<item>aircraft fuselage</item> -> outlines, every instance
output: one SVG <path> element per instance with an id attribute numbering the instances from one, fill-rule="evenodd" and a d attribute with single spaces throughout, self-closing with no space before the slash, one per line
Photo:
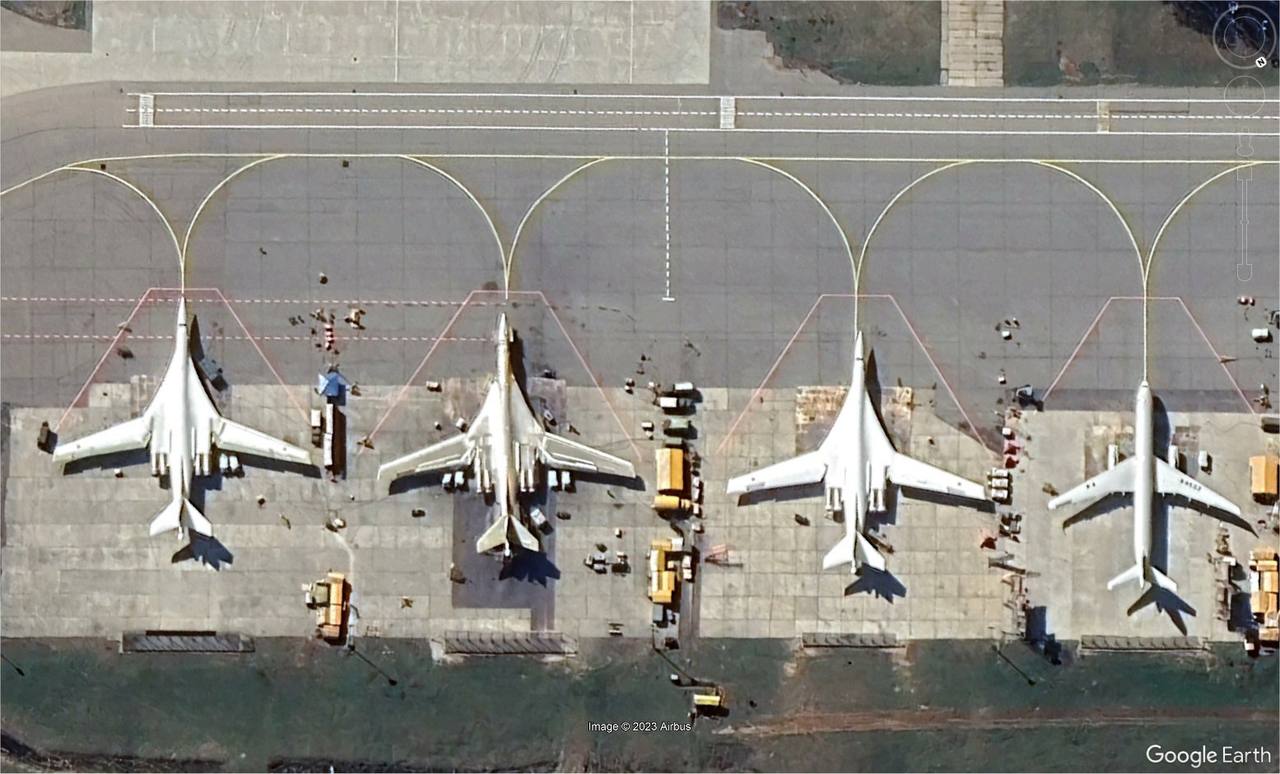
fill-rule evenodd
<path id="1" fill-rule="evenodd" d="M 1149 557 L 1151 548 L 1151 525 L 1154 515 L 1153 508 L 1155 484 L 1155 460 L 1153 444 L 1153 399 L 1149 384 L 1143 379 L 1138 388 L 1135 401 L 1135 467 L 1133 502 L 1134 516 L 1133 539 L 1133 554 L 1136 565 L 1140 565 Z"/>

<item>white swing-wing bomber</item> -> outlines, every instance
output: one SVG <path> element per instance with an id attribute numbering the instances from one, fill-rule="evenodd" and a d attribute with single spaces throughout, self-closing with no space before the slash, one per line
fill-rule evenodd
<path id="1" fill-rule="evenodd" d="M 855 338 L 854 364 L 850 388 L 832 429 L 816 450 L 732 479 L 728 484 L 728 494 L 735 495 L 819 483 L 825 483 L 827 510 L 845 513 L 846 536 L 825 555 L 823 569 L 851 563 L 853 573 L 864 564 L 882 572 L 886 567 L 885 559 L 863 533 L 868 512 L 884 511 L 886 483 L 945 494 L 977 501 L 986 500 L 986 494 L 983 486 L 897 452 L 881 424 L 867 392 L 863 340 L 860 331 Z"/>
<path id="2" fill-rule="evenodd" d="M 310 453 L 303 449 L 221 416 L 202 384 L 191 356 L 185 299 L 179 301 L 173 353 L 162 380 L 146 410 L 138 417 L 76 440 L 58 444 L 52 459 L 60 467 L 77 460 L 146 447 L 150 451 L 152 475 L 170 474 L 172 501 L 152 521 L 150 531 L 152 536 L 176 529 L 181 539 L 190 530 L 208 536 L 212 535 L 212 525 L 189 500 L 192 476 L 209 474 L 217 467 L 215 450 L 249 454 L 302 465 L 311 465 Z"/>
<path id="3" fill-rule="evenodd" d="M 517 499 L 518 493 L 533 493 L 540 484 L 538 467 L 634 479 L 635 470 L 630 462 L 545 430 L 531 410 L 512 372 L 509 346 L 514 337 L 504 313 L 498 319 L 495 342 L 497 348 L 496 371 L 489 384 L 483 403 L 466 432 L 383 464 L 378 473 L 379 480 L 392 480 L 407 475 L 458 471 L 470 468 L 481 492 L 493 496 L 495 520 L 476 542 L 477 553 L 502 549 L 504 556 L 512 556 L 514 543 L 529 551 L 540 551 L 540 542 L 526 526 Z"/>

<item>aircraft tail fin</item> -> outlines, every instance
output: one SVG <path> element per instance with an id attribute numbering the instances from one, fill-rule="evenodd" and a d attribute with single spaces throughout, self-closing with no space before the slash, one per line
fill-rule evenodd
<path id="1" fill-rule="evenodd" d="M 211 523 L 194 505 L 184 498 L 175 498 L 152 521 L 150 527 L 150 535 L 155 536 L 165 532 L 187 528 L 202 535 L 211 536 L 213 532 Z"/>

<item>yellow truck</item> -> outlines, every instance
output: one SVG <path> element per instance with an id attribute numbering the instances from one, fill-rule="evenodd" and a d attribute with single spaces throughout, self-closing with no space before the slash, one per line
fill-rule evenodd
<path id="1" fill-rule="evenodd" d="M 671 605 L 676 597 L 678 586 L 678 575 L 674 565 L 672 541 L 668 539 L 652 541 L 648 557 L 649 597 L 655 605 Z"/>
<path id="2" fill-rule="evenodd" d="M 1271 454 L 1253 456 L 1250 459 L 1251 485 L 1252 495 L 1255 501 L 1266 503 L 1275 502 L 1280 492 L 1280 459 Z"/>
<path id="3" fill-rule="evenodd" d="M 317 637 L 332 643 L 339 643 L 344 639 L 349 615 L 350 585 L 346 582 L 344 573 L 330 571 L 325 579 L 312 583 L 308 590 L 306 601 L 308 606 L 316 611 Z"/>
<path id="4" fill-rule="evenodd" d="M 698 689 L 692 694 L 692 711 L 695 716 L 722 716 L 728 714 L 728 705 L 726 693 L 720 686 Z"/>
<path id="5" fill-rule="evenodd" d="M 696 516 L 702 516 L 702 506 L 686 498 L 663 494 L 659 494 L 654 496 L 653 508 L 663 514 L 674 513 L 687 513 Z"/>
<path id="6" fill-rule="evenodd" d="M 685 477 L 685 469 L 684 450 L 680 448 L 660 448 L 655 451 L 657 474 L 657 488 L 659 493 L 678 496 L 683 496 L 687 490 L 687 483 Z"/>
<path id="7" fill-rule="evenodd" d="M 1280 559 L 1275 549 L 1268 546 L 1255 549 L 1251 552 L 1250 567 L 1253 571 L 1256 579 L 1254 589 L 1251 595 L 1251 611 L 1258 626 L 1256 638 L 1256 644 L 1263 649 L 1272 650 L 1280 646 Z"/>

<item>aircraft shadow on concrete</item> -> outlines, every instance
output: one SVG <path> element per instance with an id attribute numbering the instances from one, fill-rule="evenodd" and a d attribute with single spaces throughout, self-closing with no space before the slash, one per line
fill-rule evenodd
<path id="1" fill-rule="evenodd" d="M 196 561 L 219 572 L 223 567 L 232 565 L 234 558 L 233 554 L 215 537 L 202 535 L 192 532 L 188 544 L 173 554 L 170 562 L 175 564 L 185 561 Z"/>
<path id="2" fill-rule="evenodd" d="M 562 577 L 559 569 L 546 553 L 520 550 L 504 566 L 499 573 L 499 580 L 505 580 L 512 579 L 547 586 L 549 580 L 558 580 Z"/>
<path id="3" fill-rule="evenodd" d="M 1069 516 L 1063 522 L 1062 527 L 1064 531 L 1070 527 L 1082 522 L 1108 514 L 1131 505 L 1130 496 L 1126 494 L 1112 493 L 1089 505 Z"/>
<path id="4" fill-rule="evenodd" d="M 573 475 L 577 481 L 599 486 L 614 486 L 635 491 L 646 491 L 646 485 L 642 477 L 637 475 L 630 478 L 602 473 L 584 473 L 574 472 Z"/>
<path id="5" fill-rule="evenodd" d="M 1170 620 L 1183 636 L 1187 635 L 1188 629 L 1183 618 L 1184 613 L 1193 617 L 1197 615 L 1196 610 L 1175 593 L 1155 585 L 1153 585 L 1144 592 L 1138 598 L 1127 610 L 1128 615 L 1132 615 L 1142 609 L 1154 605 L 1158 611 L 1168 616 Z"/>
<path id="6" fill-rule="evenodd" d="M 391 481 L 389 487 L 389 494 L 398 494 L 418 489 L 441 485 L 444 475 L 443 471 L 424 473 L 418 473 L 402 476 Z"/>
<path id="7" fill-rule="evenodd" d="M 278 472 L 291 473 L 310 478 L 318 479 L 322 477 L 320 470 L 317 466 L 307 463 L 298 463 L 245 453 L 237 453 L 237 456 L 246 467 L 257 468 Z"/>
<path id="8" fill-rule="evenodd" d="M 821 481 L 817 483 L 783 487 L 767 490 L 759 490 L 739 495 L 738 506 L 744 506 L 768 502 L 787 502 L 824 496 L 825 486 Z"/>
<path id="9" fill-rule="evenodd" d="M 904 584 L 889 571 L 879 571 L 865 565 L 859 569 L 857 580 L 847 586 L 844 591 L 844 596 L 850 596 L 861 593 L 865 593 L 886 600 L 891 604 L 898 598 L 905 597 L 907 590 Z"/>
<path id="10" fill-rule="evenodd" d="M 903 494 L 913 499 L 937 504 L 986 513 L 995 513 L 995 502 L 988 500 L 974 500 L 945 493 L 903 486 L 895 488 L 901 489 Z"/>
<path id="11" fill-rule="evenodd" d="M 150 463 L 150 454 L 147 448 L 140 448 L 100 455 L 67 462 L 63 470 L 64 475 L 71 475 L 90 470 L 106 470 L 118 468 L 126 468 Z"/>
<path id="12" fill-rule="evenodd" d="M 899 498 L 904 493 L 899 491 L 899 487 L 890 485 L 886 487 L 884 495 L 884 511 L 867 512 L 863 529 L 863 533 L 879 533 L 882 527 L 896 525 L 898 522 Z M 844 513 L 840 521 L 843 522 Z"/>

